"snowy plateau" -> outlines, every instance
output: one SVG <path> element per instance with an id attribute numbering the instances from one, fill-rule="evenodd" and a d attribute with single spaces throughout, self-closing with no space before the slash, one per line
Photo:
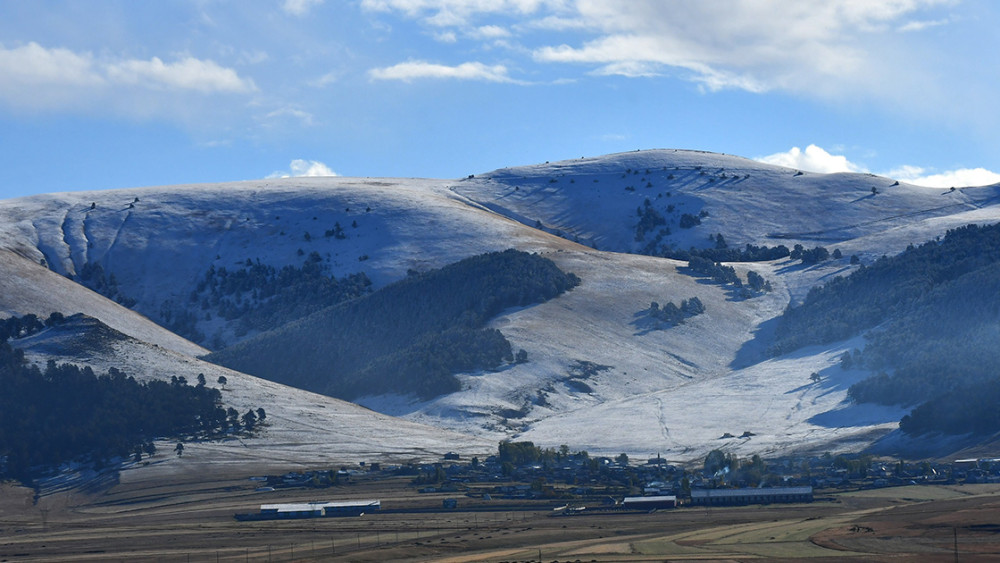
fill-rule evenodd
<path id="1" fill-rule="evenodd" d="M 383 178 L 296 178 L 41 195 L 0 202 L 0 310 L 8 315 L 85 313 L 126 336 L 96 350 L 60 344 L 66 333 L 42 332 L 21 343 L 31 361 L 43 364 L 50 358 L 105 369 L 116 366 L 139 378 L 228 378 L 223 400 L 241 410 L 264 405 L 270 425 L 256 438 L 190 444 L 183 456 L 148 471 L 194 470 L 198 463 L 282 464 L 433 459 L 450 450 L 466 456 L 490 454 L 502 439 L 530 440 L 543 447 L 567 446 L 595 454 L 663 457 L 679 463 L 693 462 L 715 448 L 743 456 L 855 451 L 895 438 L 904 409 L 850 403 L 847 387 L 869 374 L 840 368 L 841 353 L 865 345 L 862 337 L 770 358 L 765 351 L 774 319 L 818 284 L 862 265 L 934 238 L 957 226 L 1000 222 L 1000 186 L 929 189 L 868 174 L 813 174 L 720 154 L 680 150 L 649 150 L 502 169 L 454 180 Z M 209 267 L 236 268 L 250 260 L 278 267 L 302 264 L 303 256 L 318 253 L 329 274 L 339 277 L 364 272 L 377 289 L 419 271 L 445 266 L 471 256 L 510 248 L 540 254 L 581 279 L 581 285 L 546 303 L 504 311 L 489 322 L 529 359 L 494 371 L 459 374 L 462 390 L 425 401 L 402 395 L 367 396 L 350 403 L 235 372 L 199 359 L 209 350 L 158 325 L 166 303 L 198 309 L 188 298 Z M 686 273 L 686 262 L 641 254 L 657 235 L 661 246 L 710 248 L 720 233 L 730 247 L 792 245 L 840 250 L 839 257 L 812 265 L 789 259 L 731 264 L 742 278 L 752 270 L 772 283 L 772 291 L 748 297 Z M 646 313 L 652 302 L 678 302 L 694 297 L 704 303 L 704 312 L 666 330 L 652 325 Z M 99 265 L 134 303 L 129 309 L 74 282 L 85 264 Z M 198 329 L 229 343 L 238 338 L 219 319 L 200 319 Z M 636 233 L 643 208 L 654 208 L 667 222 L 647 233 Z M 687 214 L 701 221 L 684 229 L 677 221 Z M 343 227 L 343 238 L 322 235 L 336 224 Z"/>

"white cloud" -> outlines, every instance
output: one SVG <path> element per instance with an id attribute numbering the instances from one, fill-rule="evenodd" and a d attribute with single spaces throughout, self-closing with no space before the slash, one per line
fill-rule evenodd
<path id="1" fill-rule="evenodd" d="M 936 173 L 928 173 L 924 168 L 913 166 L 905 166 L 891 171 L 885 175 L 904 182 L 927 187 L 935 187 L 944 188 L 992 185 L 1000 182 L 1000 174 L 983 168 L 966 168 Z"/>
<path id="2" fill-rule="evenodd" d="M 341 77 L 342 73 L 338 71 L 331 71 L 317 78 L 307 82 L 308 85 L 314 87 L 321 88 L 337 82 Z"/>
<path id="3" fill-rule="evenodd" d="M 362 0 L 361 7 L 371 11 L 396 12 L 441 28 L 457 28 L 467 38 L 497 26 L 480 24 L 477 20 L 493 16 L 518 16 L 522 20 L 512 27 L 519 32 L 530 29 L 580 32 L 578 43 L 538 45 L 532 54 L 537 62 L 591 65 L 593 74 L 647 77 L 682 71 L 679 76 L 697 83 L 706 90 L 738 89 L 753 92 L 785 90 L 836 99 L 847 91 L 869 95 L 878 84 L 895 84 L 897 91 L 886 85 L 885 98 L 899 97 L 900 82 L 888 73 L 913 76 L 920 72 L 896 59 L 912 51 L 887 48 L 886 30 L 914 30 L 932 25 L 946 25 L 950 20 L 921 21 L 914 18 L 930 7 L 951 4 L 957 0 L 827 0 L 820 2 L 737 0 L 553 0 Z"/>
<path id="4" fill-rule="evenodd" d="M 495 82 L 515 82 L 508 76 L 506 67 L 502 65 L 489 66 L 479 62 L 468 62 L 455 66 L 450 66 L 420 61 L 411 61 L 387 67 L 369 70 L 370 78 L 377 80 L 399 80 L 407 82 L 418 79 L 428 78 L 443 79 L 477 80 Z"/>
<path id="5" fill-rule="evenodd" d="M 527 27 L 540 29 L 548 31 L 556 31 L 561 32 L 565 31 L 586 30 L 599 30 L 601 26 L 596 26 L 591 22 L 585 20 L 572 13 L 567 13 L 563 15 L 548 15 L 525 23 L 522 27 Z"/>
<path id="6" fill-rule="evenodd" d="M 511 34 L 507 29 L 494 25 L 485 25 L 477 28 L 470 34 L 477 39 L 497 39 L 509 37 Z"/>
<path id="7" fill-rule="evenodd" d="M 755 159 L 761 162 L 799 170 L 821 173 L 854 172 L 866 172 L 867 170 L 860 166 L 851 162 L 844 156 L 831 154 L 822 148 L 810 143 L 803 152 L 799 147 L 794 147 L 786 152 L 778 153 Z"/>
<path id="8" fill-rule="evenodd" d="M 265 51 L 257 49 L 257 50 L 244 51 L 240 53 L 239 59 L 242 64 L 256 65 L 267 61 L 270 59 L 270 55 Z"/>
<path id="9" fill-rule="evenodd" d="M 235 70 L 221 66 L 212 61 L 188 57 L 167 64 L 157 57 L 147 60 L 130 59 L 114 60 L 98 59 L 90 53 L 79 53 L 63 48 L 47 48 L 33 42 L 14 48 L 0 47 L 0 102 L 16 108 L 35 109 L 66 109 L 86 107 L 129 113 L 144 105 L 153 106 L 155 101 L 146 94 L 152 90 L 174 94 L 187 92 L 203 94 L 245 94 L 257 91 L 253 81 L 239 76 Z"/>
<path id="10" fill-rule="evenodd" d="M 663 69 L 658 65 L 636 61 L 627 61 L 623 62 L 617 62 L 608 64 L 592 72 L 591 74 L 599 76 L 618 75 L 632 78 L 641 77 L 649 77 L 661 75 Z"/>
<path id="11" fill-rule="evenodd" d="M 175 90 L 189 90 L 207 93 L 215 92 L 224 93 L 246 93 L 255 91 L 256 87 L 251 80 L 243 79 L 232 69 L 222 67 L 210 60 L 201 60 L 188 57 L 174 63 L 167 64 L 154 56 L 150 61 L 138 60 L 129 60 L 107 66 L 106 71 L 109 78 L 115 83 L 138 85 L 150 88 L 164 88 Z"/>
<path id="12" fill-rule="evenodd" d="M 361 5 L 364 9 L 375 11 L 401 11 L 412 17 L 419 18 L 434 26 L 466 26 L 472 18 L 485 14 L 531 14 L 545 7 L 552 8 L 568 4 L 568 0 L 362 0 Z"/>
<path id="13" fill-rule="evenodd" d="M 651 69 L 672 67 L 691 71 L 689 78 L 712 90 L 735 88 L 758 92 L 772 89 L 809 90 L 840 85 L 858 77 L 868 76 L 868 55 L 860 38 L 866 33 L 879 31 L 887 24 L 923 6 L 946 0 L 891 0 L 864 2 L 849 0 L 831 0 L 823 3 L 765 2 L 746 0 L 665 3 L 657 0 L 633 0 L 627 10 L 611 0 L 593 0 L 577 4 L 580 27 L 600 30 L 596 38 L 579 45 L 544 46 L 535 51 L 536 60 L 544 62 L 570 62 L 599 65 L 611 71 L 616 68 L 646 68 L 640 75 L 654 74 Z"/>
<path id="14" fill-rule="evenodd" d="M 915 32 L 934 27 L 942 26 L 951 23 L 951 19 L 919 21 L 910 21 L 898 27 L 896 31 L 903 32 Z"/>
<path id="15" fill-rule="evenodd" d="M 907 181 L 911 179 L 919 178 L 925 174 L 926 169 L 922 167 L 910 165 L 903 165 L 884 174 L 887 177 Z"/>
<path id="16" fill-rule="evenodd" d="M 107 82 L 89 53 L 80 54 L 61 48 L 47 49 L 33 42 L 23 46 L 7 49 L 0 43 L 0 77 L 0 101 L 16 107 L 36 109 L 57 106 L 78 106 L 86 102 L 84 93 L 103 88 Z"/>
<path id="17" fill-rule="evenodd" d="M 923 167 L 908 165 L 904 165 L 879 175 L 920 186 L 942 188 L 992 185 L 1000 182 L 1000 174 L 983 168 L 966 168 L 936 173 L 932 173 Z M 866 168 L 850 161 L 844 155 L 835 155 L 816 145 L 811 144 L 804 150 L 794 147 L 788 151 L 755 159 L 758 161 L 794 169 L 820 173 L 853 172 L 869 172 Z"/>
<path id="18" fill-rule="evenodd" d="M 0 43 L 0 71 L 4 76 L 4 83 L 21 83 L 42 86 L 48 84 L 73 85 L 92 85 L 104 82 L 96 68 L 92 57 L 89 53 L 79 54 L 69 50 L 60 48 L 47 49 L 34 42 L 8 50 Z"/>
<path id="19" fill-rule="evenodd" d="M 288 13 L 297 16 L 301 16 L 306 14 L 315 6 L 322 4 L 325 0 L 286 0 L 283 2 L 282 9 Z"/>
<path id="20" fill-rule="evenodd" d="M 276 171 L 266 177 L 269 178 L 309 177 L 323 177 L 338 176 L 338 174 L 332 170 L 325 164 L 321 162 L 301 159 L 295 159 L 290 162 L 289 171 Z"/>
<path id="21" fill-rule="evenodd" d="M 295 108 L 286 107 L 272 111 L 265 115 L 265 119 L 269 121 L 279 120 L 289 118 L 298 121 L 304 126 L 310 126 L 314 125 L 314 117 L 311 113 Z"/>

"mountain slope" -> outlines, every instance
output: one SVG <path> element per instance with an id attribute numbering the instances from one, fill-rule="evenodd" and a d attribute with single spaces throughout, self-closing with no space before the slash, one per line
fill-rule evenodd
<path id="1" fill-rule="evenodd" d="M 197 471 L 202 465 L 217 468 L 229 466 L 247 472 L 255 469 L 326 465 L 375 460 L 400 462 L 437 459 L 444 452 L 455 451 L 467 456 L 487 454 L 495 445 L 487 441 L 383 415 L 353 404 L 253 377 L 140 341 L 108 329 L 95 320 L 78 319 L 69 326 L 45 330 L 35 336 L 10 343 L 24 350 L 29 360 L 43 366 L 48 359 L 91 366 L 98 374 L 114 367 L 139 380 L 183 378 L 192 383 L 203 373 L 210 386 L 222 389 L 224 405 L 242 411 L 263 407 L 267 412 L 266 425 L 256 438 L 186 443 L 183 456 L 146 468 L 144 472 Z M 94 339 L 96 333 L 103 343 L 100 347 L 66 346 L 66 340 Z M 227 378 L 224 386 L 216 383 L 220 376 Z M 172 448 L 172 444 L 161 444 L 160 448 Z"/>
<path id="2" fill-rule="evenodd" d="M 575 286 L 579 280 L 558 270 L 549 260 L 517 250 L 483 254 L 422 274 L 416 274 L 360 298 L 316 312 L 298 322 L 290 323 L 211 355 L 207 359 L 251 374 L 349 399 L 365 394 L 412 393 L 428 399 L 458 389 L 452 372 L 496 369 L 501 363 L 515 361 L 510 345 L 497 330 L 482 329 L 485 322 L 507 307 L 523 307 L 552 298 Z"/>
<path id="3" fill-rule="evenodd" d="M 949 215 L 996 202 L 1000 191 L 997 186 L 949 191 L 906 184 L 868 174 L 825 174 L 807 173 L 727 155 L 681 150 L 648 150 L 540 165 L 505 168 L 461 181 L 452 190 L 527 225 L 541 224 L 545 229 L 605 250 L 659 254 L 665 248 L 709 247 L 708 235 L 722 233 L 731 246 L 778 244 L 831 245 L 904 225 L 923 218 Z M 647 202 L 665 222 L 637 238 L 638 213 Z M 684 214 L 699 218 L 700 223 L 687 228 L 681 225 Z M 670 230 L 654 248 L 649 248 L 661 228 Z"/>
<path id="4" fill-rule="evenodd" d="M 328 274 L 338 277 L 364 272 L 377 288 L 405 276 L 408 270 L 420 271 L 450 263 L 472 255 L 516 246 L 528 250 L 550 246 L 550 238 L 466 203 L 441 189 L 441 181 L 308 178 L 211 185 L 54 194 L 7 201 L 0 205 L 0 244 L 75 280 L 83 277 L 85 265 L 99 266 L 99 280 L 90 281 L 92 288 L 100 284 L 109 296 L 135 304 L 133 309 L 165 325 L 177 312 L 198 311 L 197 327 L 209 340 L 217 333 L 229 341 L 233 332 L 217 314 L 209 321 L 189 298 L 206 272 L 213 267 L 234 269 L 249 260 L 280 268 L 287 265 L 300 266 L 307 255 L 317 252 Z M 325 235 L 340 226 L 345 238 Z"/>
<path id="5" fill-rule="evenodd" d="M 18 254 L 0 248 L 0 310 L 8 316 L 19 316 L 30 313 L 44 318 L 54 311 L 66 314 L 82 313 L 100 320 L 112 328 L 146 342 L 180 353 L 194 356 L 204 354 L 206 350 L 151 322 L 146 318 L 115 303 Z"/>
<path id="6" fill-rule="evenodd" d="M 674 459 L 689 459 L 718 446 L 738 454 L 857 449 L 896 428 L 900 413 L 893 408 L 859 409 L 850 405 L 846 389 L 864 373 L 836 371 L 840 353 L 859 345 L 857 338 L 808 348 L 771 360 L 764 355 L 777 316 L 816 284 L 853 271 L 852 254 L 865 263 L 931 239 L 958 225 L 1000 221 L 996 187 L 933 191 L 863 174 L 804 174 L 735 157 L 692 151 L 646 151 L 501 170 L 457 181 L 438 180 L 325 178 L 277 180 L 53 195 L 0 202 L 0 244 L 38 271 L 42 260 L 58 274 L 79 275 L 85 263 L 101 265 L 104 291 L 161 323 L 164 310 L 189 313 L 207 337 L 218 334 L 227 345 L 255 334 L 237 335 L 218 312 L 190 299 L 210 267 L 236 269 L 248 263 L 297 267 L 315 252 L 328 275 L 342 277 L 363 272 L 378 290 L 407 276 L 487 252 L 513 248 L 542 255 L 582 280 L 577 288 L 545 303 L 504 311 L 488 322 L 529 359 L 492 372 L 459 373 L 460 390 L 427 401 L 403 392 L 361 397 L 359 403 L 409 420 L 478 436 L 482 443 L 523 436 L 549 447 L 564 443 L 596 452 L 662 453 Z M 717 245 L 720 232 L 729 245 L 824 245 L 843 252 L 843 257 L 809 265 L 790 258 L 732 265 L 742 281 L 752 270 L 771 282 L 773 292 L 753 295 L 691 275 L 684 262 L 633 253 Z M 675 303 L 696 297 L 706 311 L 675 325 L 660 323 L 649 314 L 650 302 Z M 17 302 L 0 294 L 0 308 L 44 314 L 53 296 L 22 289 Z M 121 308 L 86 290 L 71 290 L 69 280 L 48 271 L 69 296 L 64 313 L 72 313 L 76 299 Z M 758 435 L 749 440 L 718 442 L 719 436 L 748 430 Z M 812 372 L 822 374 L 822 384 L 809 380 Z"/>
<path id="7" fill-rule="evenodd" d="M 989 434 L 1000 431 L 994 400 L 1000 384 L 995 372 L 1000 341 L 1000 318 L 995 297 L 1000 287 L 1000 224 L 983 227 L 971 225 L 949 231 L 944 237 L 910 248 L 898 255 L 880 259 L 870 266 L 810 291 L 803 304 L 788 309 L 777 323 L 775 349 L 792 350 L 807 343 L 828 342 L 865 331 L 865 348 L 844 356 L 842 364 L 878 370 L 879 374 L 852 386 L 849 392 L 854 401 L 921 406 L 901 422 L 901 429 L 913 435 L 932 432 Z"/>

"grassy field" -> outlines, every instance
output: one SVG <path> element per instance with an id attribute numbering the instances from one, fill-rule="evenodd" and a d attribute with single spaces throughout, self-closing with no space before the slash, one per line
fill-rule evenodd
<path id="1" fill-rule="evenodd" d="M 717 508 L 690 507 L 646 513 L 586 513 L 555 518 L 548 504 L 518 506 L 457 496 L 460 508 L 422 513 L 388 511 L 440 507 L 445 494 L 418 494 L 405 478 L 361 479 L 343 487 L 257 492 L 248 475 L 181 475 L 164 482 L 162 475 L 148 480 L 136 469 L 98 491 L 70 490 L 34 498 L 33 490 L 8 485 L 0 487 L 0 562 L 39 561 L 230 561 L 520 561 L 691 561 L 720 560 L 955 561 L 956 538 L 960 560 L 1000 559 L 1000 486 L 900 487 L 821 496 L 811 504 Z M 232 515 L 237 512 L 255 512 L 261 503 L 381 498 L 384 511 L 359 517 L 282 521 L 237 522 Z"/>

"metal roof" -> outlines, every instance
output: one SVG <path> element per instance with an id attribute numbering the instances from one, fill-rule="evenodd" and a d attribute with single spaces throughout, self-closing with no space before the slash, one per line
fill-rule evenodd
<path id="1" fill-rule="evenodd" d="M 281 513 L 286 512 L 315 512 L 320 513 L 323 509 L 322 505 L 311 503 L 284 503 L 280 504 L 273 504 L 261 505 L 261 512 L 277 512 Z"/>
<path id="2" fill-rule="evenodd" d="M 691 491 L 692 498 L 731 497 L 762 497 L 776 495 L 799 495 L 812 494 L 814 489 L 810 486 L 804 486 L 802 487 L 761 488 L 721 489 L 695 489 Z"/>
<path id="3" fill-rule="evenodd" d="M 297 512 L 320 511 L 329 508 L 368 508 L 374 506 L 380 506 L 380 500 L 363 500 L 361 501 L 318 502 L 296 503 L 262 504 L 260 508 L 261 512 Z"/>
<path id="4" fill-rule="evenodd" d="M 672 495 L 663 495 L 659 496 L 653 496 L 631 497 L 624 497 L 623 503 L 631 503 L 654 502 L 676 502 L 676 496 Z"/>

